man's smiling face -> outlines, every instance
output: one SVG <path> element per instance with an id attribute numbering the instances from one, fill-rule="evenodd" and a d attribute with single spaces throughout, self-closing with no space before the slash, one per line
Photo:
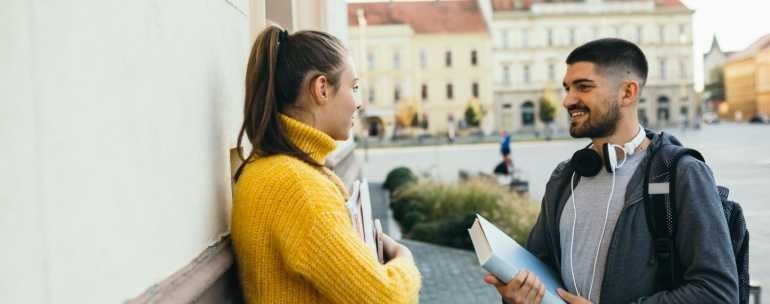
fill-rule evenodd
<path id="1" fill-rule="evenodd" d="M 581 61 L 568 66 L 563 82 L 566 93 L 562 105 L 567 109 L 570 120 L 570 133 L 573 138 L 596 138 L 609 136 L 615 132 L 616 125 L 621 116 L 619 102 L 617 98 L 613 82 L 600 72 L 594 63 Z"/>

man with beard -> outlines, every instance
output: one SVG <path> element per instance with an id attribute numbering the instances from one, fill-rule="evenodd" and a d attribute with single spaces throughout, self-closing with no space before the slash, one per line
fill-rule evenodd
<path id="1" fill-rule="evenodd" d="M 651 159 L 648 151 L 676 141 L 672 137 L 644 130 L 637 120 L 637 104 L 647 77 L 647 61 L 639 47 L 622 39 L 601 39 L 584 44 L 571 52 L 566 60 L 567 68 L 563 83 L 566 93 L 563 102 L 571 120 L 570 135 L 576 138 L 591 138 L 591 145 L 557 166 L 547 184 L 539 217 L 528 239 L 527 249 L 558 273 L 568 291 L 559 289 L 558 294 L 569 303 L 736 303 L 738 299 L 738 278 L 729 232 L 711 171 L 705 164 L 693 157 L 685 156 L 676 167 L 676 203 L 677 211 L 675 244 L 677 261 L 682 273 L 676 288 L 668 290 L 659 282 L 654 240 L 648 229 L 643 197 L 645 182 L 643 169 Z M 485 276 L 484 281 L 496 287 L 506 303 L 540 303 L 545 287 L 533 273 L 523 270 L 507 285 L 491 275 Z"/>

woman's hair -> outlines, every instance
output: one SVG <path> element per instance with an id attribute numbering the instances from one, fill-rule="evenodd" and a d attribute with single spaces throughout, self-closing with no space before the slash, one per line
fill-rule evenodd
<path id="1" fill-rule="evenodd" d="M 294 144 L 287 135 L 286 131 L 279 118 L 279 114 L 296 102 L 301 90 L 309 88 L 308 84 L 320 76 L 325 76 L 335 92 L 339 89 L 341 75 L 345 67 L 346 50 L 338 38 L 326 33 L 317 31 L 301 31 L 290 35 L 280 27 L 271 25 L 264 29 L 254 42 L 248 63 L 246 74 L 244 112 L 244 119 L 237 140 L 237 148 L 239 156 L 244 163 L 236 172 L 235 179 L 239 176 L 243 166 L 255 156 L 264 156 L 283 154 L 295 157 L 313 166 L 322 166 Z M 245 133 L 253 149 L 245 160 L 241 153 L 242 139 Z"/>

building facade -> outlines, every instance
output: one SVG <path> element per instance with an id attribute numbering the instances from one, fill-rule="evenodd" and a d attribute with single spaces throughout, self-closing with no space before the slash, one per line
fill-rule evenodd
<path id="1" fill-rule="evenodd" d="M 348 3 L 349 42 L 361 79 L 361 97 L 365 107 L 366 123 L 356 132 L 370 136 L 392 136 L 395 130 L 416 129 L 433 134 L 442 134 L 463 124 L 465 112 L 469 105 L 482 112 L 492 110 L 492 87 L 491 78 L 492 64 L 489 33 L 476 1 L 455 1 L 443 2 L 406 1 L 387 3 Z M 480 127 L 488 131 L 492 129 L 492 115 L 488 113 L 480 123 Z"/>
<path id="2" fill-rule="evenodd" d="M 676 0 L 636 1 L 603 1 L 599 0 L 546 2 L 514 0 L 491 0 L 491 31 L 493 39 L 494 78 L 493 83 L 495 120 L 499 128 L 510 131 L 536 131 L 546 127 L 537 117 L 540 104 L 538 100 L 555 92 L 557 111 L 555 125 L 562 130 L 568 126 L 567 114 L 561 105 L 562 91 L 561 82 L 566 69 L 565 59 L 572 49 L 591 40 L 609 37 L 623 38 L 639 45 L 647 57 L 649 68 L 647 84 L 643 90 L 638 107 L 639 120 L 645 125 L 656 128 L 692 121 L 697 109 L 693 85 L 692 11 Z"/>
<path id="3" fill-rule="evenodd" d="M 737 52 L 728 58 L 724 68 L 724 76 L 726 95 L 726 104 L 720 112 L 726 118 L 738 121 L 746 120 L 758 115 L 766 117 L 770 116 L 770 34 L 759 39 L 743 51 Z"/>

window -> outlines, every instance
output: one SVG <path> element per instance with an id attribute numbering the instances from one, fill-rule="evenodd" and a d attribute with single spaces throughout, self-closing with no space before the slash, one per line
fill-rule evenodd
<path id="1" fill-rule="evenodd" d="M 401 100 L 401 87 L 398 83 L 394 88 L 394 103 L 395 103 Z"/>
<path id="2" fill-rule="evenodd" d="M 375 101 L 376 94 L 375 92 L 375 88 L 373 84 L 370 84 L 373 82 L 369 82 L 368 99 L 369 103 L 374 103 Z"/>
<path id="3" fill-rule="evenodd" d="M 445 54 L 445 63 L 446 67 L 451 67 L 452 64 L 451 51 L 446 51 Z"/>
<path id="4" fill-rule="evenodd" d="M 446 85 L 446 95 L 449 100 L 453 99 L 453 85 L 450 83 Z"/>
<path id="5" fill-rule="evenodd" d="M 425 69 L 427 66 L 427 55 L 425 50 L 423 49 L 421 49 L 419 55 L 419 63 L 421 68 Z"/>
<path id="6" fill-rule="evenodd" d="M 424 101 L 428 99 L 428 86 L 426 84 L 422 84 L 421 87 L 421 99 Z"/>
<path id="7" fill-rule="evenodd" d="M 666 62 L 665 58 L 659 58 L 659 75 L 660 79 L 665 80 L 666 78 Z"/>
<path id="8" fill-rule="evenodd" d="M 592 34 L 594 39 L 596 39 L 600 38 L 600 34 L 599 29 L 597 26 L 593 26 L 595 27 L 592 27 Z"/>
<path id="9" fill-rule="evenodd" d="M 526 100 L 521 106 L 521 115 L 522 125 L 525 127 L 529 127 L 534 126 L 535 122 L 535 113 L 534 104 L 532 101 Z"/>
<path id="10" fill-rule="evenodd" d="M 370 70 L 374 69 L 375 64 L 375 60 L 374 55 L 373 53 L 367 53 L 367 63 L 368 67 Z"/>
<path id="11" fill-rule="evenodd" d="M 530 66 L 528 65 L 524 65 L 523 68 L 523 82 L 526 83 L 530 83 Z"/>
<path id="12" fill-rule="evenodd" d="M 548 79 L 552 81 L 555 80 L 555 68 L 553 63 L 549 63 L 548 66 Z"/>
<path id="13" fill-rule="evenodd" d="M 471 64 L 472 66 L 476 66 L 478 63 L 477 52 L 476 50 L 472 50 L 471 53 Z"/>
<path id="14" fill-rule="evenodd" d="M 393 68 L 395 69 L 399 69 L 400 67 L 400 52 L 396 51 L 393 54 Z"/>
<path id="15" fill-rule="evenodd" d="M 502 82 L 505 84 L 509 84 L 510 82 L 510 67 L 508 66 L 504 66 L 503 69 L 503 75 Z"/>
<path id="16" fill-rule="evenodd" d="M 509 40 L 509 33 L 507 29 L 503 29 L 502 31 L 501 29 L 501 40 L 502 48 L 506 49 L 510 47 Z"/>
<path id="17" fill-rule="evenodd" d="M 657 109 L 657 113 L 656 115 L 658 123 L 660 123 L 667 124 L 669 120 L 670 115 L 669 110 L 669 98 L 666 96 L 660 96 L 658 99 Z"/>
<path id="18" fill-rule="evenodd" d="M 685 24 L 679 24 L 679 37 L 680 43 L 684 43 L 687 42 L 687 25 Z"/>
<path id="19" fill-rule="evenodd" d="M 640 98 L 639 104 L 640 103 L 645 103 L 646 101 L 646 99 L 644 98 Z"/>
<path id="20" fill-rule="evenodd" d="M 479 98 L 479 86 L 478 82 L 473 82 L 472 87 L 472 96 L 475 98 Z"/>
<path id="21" fill-rule="evenodd" d="M 547 29 L 547 46 L 549 46 L 549 47 L 553 45 L 553 30 L 551 29 Z"/>
<path id="22" fill-rule="evenodd" d="M 666 42 L 665 31 L 665 25 L 659 25 L 658 29 L 659 33 L 659 42 L 662 44 Z"/>
<path id="23" fill-rule="evenodd" d="M 687 65 L 686 60 L 685 58 L 681 58 L 679 61 L 680 78 L 682 79 L 686 79 L 688 74 L 687 71 Z"/>
<path id="24" fill-rule="evenodd" d="M 642 43 L 643 41 L 643 26 L 639 25 L 636 28 L 636 42 L 638 43 Z"/>
<path id="25" fill-rule="evenodd" d="M 528 30 L 526 29 L 522 29 L 521 34 L 521 47 L 526 48 L 528 47 Z"/>
<path id="26" fill-rule="evenodd" d="M 570 28 L 569 31 L 569 43 L 570 45 L 574 45 L 575 43 L 575 32 L 576 32 L 575 28 Z"/>

